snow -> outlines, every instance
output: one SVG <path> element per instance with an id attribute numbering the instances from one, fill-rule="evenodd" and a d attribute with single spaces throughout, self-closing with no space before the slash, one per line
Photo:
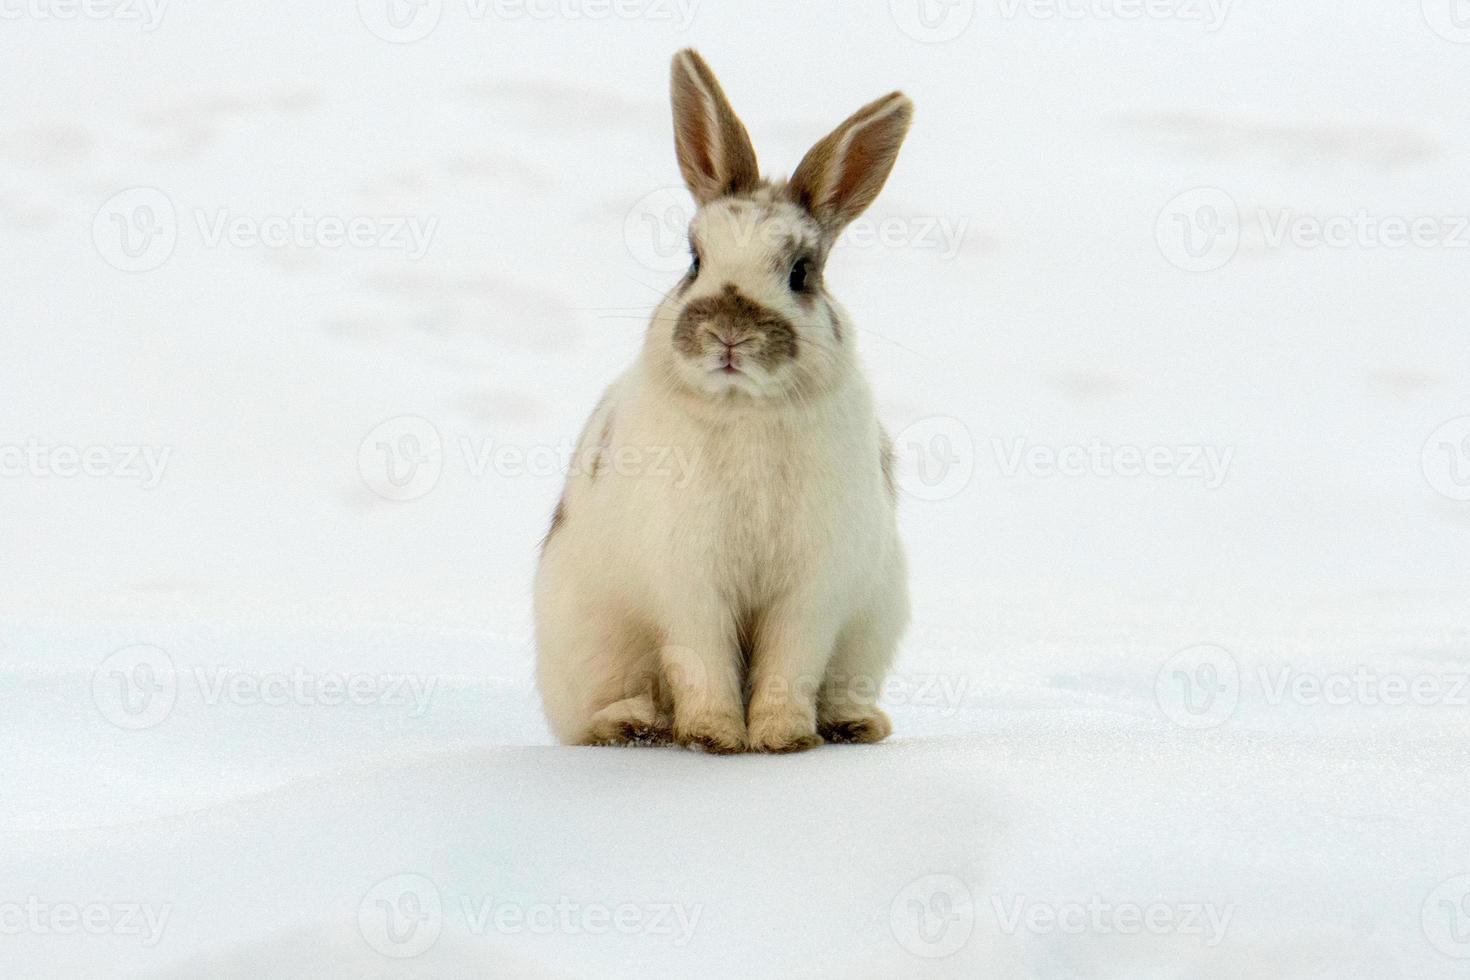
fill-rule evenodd
<path id="1" fill-rule="evenodd" d="M 629 3 L 602 17 L 583 4 L 443 2 L 427 36 L 397 44 L 375 4 L 95 5 L 76 18 L 57 0 L 5 5 L 0 172 L 0 977 L 640 976 L 1456 977 L 1470 969 L 1470 560 L 1470 333 L 1464 321 L 1470 51 L 1444 3 L 1158 4 L 1134 20 L 1119 3 L 963 2 L 935 29 L 907 5 Z M 900 451 L 916 617 L 887 694 L 897 733 L 889 743 L 773 758 L 552 746 L 532 688 L 528 579 L 561 482 L 555 459 L 641 336 L 643 316 L 676 275 L 679 193 L 665 106 L 668 55 L 700 46 L 778 174 L 851 108 L 901 85 L 918 105 L 915 129 L 883 198 L 829 266 Z M 1190 254 L 1170 229 L 1234 207 L 1238 240 Z M 1434 219 L 1430 244 L 1387 247 L 1392 219 Z M 122 250 L 118 219 L 162 227 L 147 249 Z M 387 471 L 380 444 L 425 456 L 418 471 Z M 1346 246 L 1312 245 L 1311 226 L 1347 228 Z M 1118 474 L 1154 450 L 1163 475 Z M 345 244 L 355 218 L 376 245 Z"/>

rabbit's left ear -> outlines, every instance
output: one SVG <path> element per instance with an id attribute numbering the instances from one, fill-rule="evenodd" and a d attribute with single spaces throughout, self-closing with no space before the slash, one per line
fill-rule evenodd
<path id="1" fill-rule="evenodd" d="M 787 194 L 810 213 L 830 236 L 835 236 L 870 205 L 881 190 L 893 166 L 912 119 L 913 103 L 900 92 L 894 92 L 860 109 L 814 146 L 801 161 L 787 185 Z"/>
<path id="2" fill-rule="evenodd" d="M 692 49 L 686 49 L 673 56 L 671 88 L 677 159 L 686 184 L 698 203 L 703 204 L 722 196 L 753 190 L 760 182 L 757 160 L 748 133 L 726 98 L 714 74 L 701 56 Z"/>

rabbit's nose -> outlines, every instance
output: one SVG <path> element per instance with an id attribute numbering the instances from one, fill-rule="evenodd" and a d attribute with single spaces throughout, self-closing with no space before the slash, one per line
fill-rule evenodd
<path id="1" fill-rule="evenodd" d="M 727 348 L 732 349 L 741 345 L 749 338 L 742 335 L 736 331 L 726 327 L 707 327 L 704 331 L 707 337 Z"/>

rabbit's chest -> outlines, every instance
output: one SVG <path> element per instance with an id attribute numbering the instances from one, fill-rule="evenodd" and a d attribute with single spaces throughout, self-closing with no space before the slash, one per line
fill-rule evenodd
<path id="1" fill-rule="evenodd" d="M 832 550 L 842 550 L 844 515 L 852 509 L 846 499 L 848 491 L 837 477 L 838 468 L 820 453 L 792 454 L 757 445 L 709 454 L 708 465 L 698 467 L 699 493 L 691 496 L 685 515 L 689 543 L 702 549 L 702 561 L 713 564 L 722 575 L 746 585 L 797 575 L 830 559 Z"/>

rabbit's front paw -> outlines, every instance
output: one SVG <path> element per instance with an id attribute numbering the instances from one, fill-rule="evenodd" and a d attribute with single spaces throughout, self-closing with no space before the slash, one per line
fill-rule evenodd
<path id="1" fill-rule="evenodd" d="M 746 732 L 743 719 L 736 716 L 704 715 L 685 724 L 675 724 L 674 738 L 679 744 L 689 748 L 697 748 L 713 754 L 734 754 L 746 751 Z"/>
<path id="2" fill-rule="evenodd" d="M 752 751 L 772 753 L 787 753 L 803 751 L 821 745 L 823 740 L 818 734 L 812 720 L 795 713 L 771 713 L 755 715 L 750 720 L 750 746 Z"/>

